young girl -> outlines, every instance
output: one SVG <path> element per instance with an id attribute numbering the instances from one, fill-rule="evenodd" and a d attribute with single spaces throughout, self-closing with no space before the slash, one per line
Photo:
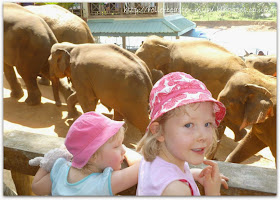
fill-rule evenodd
<path id="1" fill-rule="evenodd" d="M 141 161 L 138 178 L 137 195 L 151 196 L 162 195 L 200 195 L 195 180 L 199 181 L 204 187 L 205 195 L 220 195 L 220 191 L 221 181 L 226 188 L 227 186 L 225 181 L 229 178 L 220 176 L 218 165 L 212 161 L 203 159 L 205 154 L 215 139 L 215 128 L 218 127 L 225 114 L 225 108 L 222 103 L 214 99 L 203 83 L 189 75 L 181 72 L 175 72 L 164 76 L 155 84 L 151 92 L 150 97 L 151 121 L 144 136 L 138 144 L 137 150 L 141 151 L 144 157 Z M 188 163 L 195 165 L 203 163 L 209 165 L 198 173 L 193 173 L 189 168 Z"/>
<path id="2" fill-rule="evenodd" d="M 35 194 L 40 195 L 66 196 L 113 195 L 133 186 L 137 183 L 139 165 L 140 159 L 132 160 L 129 158 L 135 156 L 136 152 L 133 154 L 131 149 L 128 155 L 122 144 L 124 137 L 124 130 L 123 126 L 124 122 L 115 121 L 95 112 L 88 112 L 79 117 L 70 128 L 65 139 L 65 145 L 68 151 L 73 155 L 72 162 L 69 162 L 69 154 L 61 149 L 52 150 L 46 154 L 44 158 L 40 160 L 40 168 L 34 178 L 32 185 L 32 189 Z M 131 166 L 121 170 L 121 165 L 126 156 L 126 158 Z M 31 165 L 35 165 L 34 163 L 38 158 L 29 161 Z"/>

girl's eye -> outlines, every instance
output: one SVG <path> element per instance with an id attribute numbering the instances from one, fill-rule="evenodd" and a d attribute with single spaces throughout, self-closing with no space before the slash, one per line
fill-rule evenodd
<path id="1" fill-rule="evenodd" d="M 189 124 L 185 124 L 186 129 L 187 128 L 190 128 L 194 125 L 191 123 L 187 123 Z"/>
<path id="2" fill-rule="evenodd" d="M 209 122 L 205 124 L 205 127 L 209 127 L 213 124 L 210 122 Z"/>

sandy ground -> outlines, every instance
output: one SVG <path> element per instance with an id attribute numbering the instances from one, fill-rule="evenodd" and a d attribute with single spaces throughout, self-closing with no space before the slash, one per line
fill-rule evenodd
<path id="1" fill-rule="evenodd" d="M 42 104 L 35 106 L 27 106 L 24 101 L 28 95 L 25 89 L 24 90 L 25 96 L 18 100 L 10 98 L 10 88 L 4 77 L 3 80 L 3 129 L 18 129 L 41 134 L 45 134 L 54 136 L 65 137 L 70 125 L 73 123 L 73 119 L 67 119 L 67 109 L 65 101 L 61 107 L 56 107 L 53 98 L 51 87 L 39 85 L 42 95 Z M 274 158 L 268 148 L 266 148 L 261 151 L 242 163 L 245 164 L 269 168 L 275 168 L 275 163 Z M 233 141 L 234 136 L 230 129 L 226 129 L 226 135 L 222 138 L 221 145 L 217 153 L 217 159 L 223 161 L 231 151 L 239 144 Z M 3 178 L 4 183 L 14 190 L 15 188 L 12 180 L 11 179 L 10 171 L 4 169 Z M 96 111 L 103 113 L 108 113 L 108 110 L 99 104 Z M 81 108 L 77 104 L 78 111 L 82 112 Z M 25 88 L 23 81 L 20 78 L 23 88 Z M 277 31 L 273 30 L 273 34 Z M 64 101 L 63 99 L 61 96 L 61 100 Z"/>

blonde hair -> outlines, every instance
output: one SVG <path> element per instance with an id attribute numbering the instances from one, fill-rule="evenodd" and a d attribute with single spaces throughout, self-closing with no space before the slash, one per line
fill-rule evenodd
<path id="1" fill-rule="evenodd" d="M 119 138 L 123 137 L 125 132 L 127 128 L 126 129 L 123 125 L 119 130 L 119 131 L 106 141 L 103 145 L 99 147 L 97 151 L 91 156 L 86 165 L 82 168 L 81 167 L 81 172 L 84 173 L 92 173 L 92 167 L 94 166 L 95 162 L 95 160 L 100 153 L 103 147 L 106 143 L 110 143 L 114 141 L 119 139 Z"/>
<path id="2" fill-rule="evenodd" d="M 196 103 L 192 103 L 177 107 L 176 108 L 165 113 L 161 116 L 152 122 L 158 122 L 160 126 L 159 130 L 154 134 L 148 129 L 144 136 L 140 140 L 137 145 L 136 151 L 140 152 L 144 157 L 146 161 L 153 161 L 159 153 L 161 148 L 162 143 L 157 140 L 158 137 L 162 135 L 163 131 L 163 126 L 165 122 L 173 116 L 178 114 L 179 112 L 183 112 L 189 115 L 187 111 L 187 109 L 191 108 L 191 107 L 195 110 L 197 109 L 200 104 L 200 102 Z M 207 154 L 212 153 L 215 149 L 217 145 L 217 128 L 215 127 L 213 131 L 213 140 L 212 144 L 206 153 Z"/>

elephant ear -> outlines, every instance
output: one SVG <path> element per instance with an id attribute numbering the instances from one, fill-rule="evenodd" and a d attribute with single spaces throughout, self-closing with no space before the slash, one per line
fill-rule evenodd
<path id="1" fill-rule="evenodd" d="M 66 72 L 70 70 L 69 68 L 70 66 L 70 54 L 67 50 L 63 49 L 57 49 L 53 54 L 52 56 L 54 60 L 53 61 L 55 66 L 53 66 L 53 68 L 54 72 L 57 77 L 62 78 L 68 75 L 67 74 Z"/>
<path id="2" fill-rule="evenodd" d="M 156 44 L 156 48 L 158 52 L 156 53 L 157 55 L 155 59 L 156 67 L 156 69 L 161 70 L 166 74 L 168 72 L 164 72 L 166 71 L 166 67 L 170 62 L 171 58 L 170 60 L 170 51 L 168 47 L 164 45 L 158 44 Z"/>
<path id="3" fill-rule="evenodd" d="M 264 122 L 268 117 L 272 117 L 274 115 L 273 110 L 273 103 L 270 98 L 271 98 L 271 93 L 265 88 L 257 85 L 251 84 L 246 84 L 245 86 L 247 93 L 242 103 L 245 105 L 245 108 L 243 121 L 240 127 L 240 131 L 241 130 L 249 125 L 260 123 Z"/>

